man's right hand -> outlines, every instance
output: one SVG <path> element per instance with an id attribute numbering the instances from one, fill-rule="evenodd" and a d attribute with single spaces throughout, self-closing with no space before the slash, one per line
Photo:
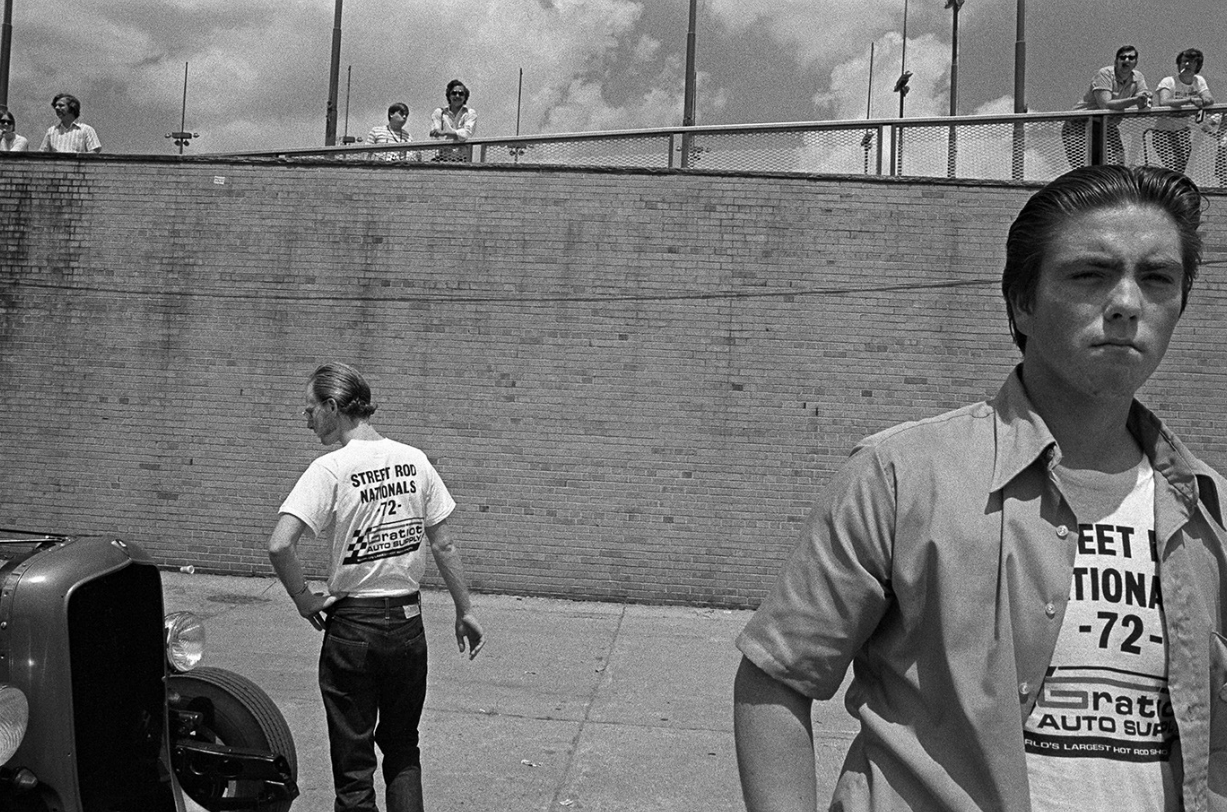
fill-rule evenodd
<path id="1" fill-rule="evenodd" d="M 338 597 L 323 593 L 318 593 L 308 590 L 295 597 L 294 601 L 300 615 L 306 619 L 318 630 L 324 630 L 324 621 L 323 612 L 337 601 Z"/>

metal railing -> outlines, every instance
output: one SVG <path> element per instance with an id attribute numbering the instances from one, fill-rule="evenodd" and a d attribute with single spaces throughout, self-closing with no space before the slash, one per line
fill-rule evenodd
<path id="1" fill-rule="evenodd" d="M 644 168 L 854 175 L 882 175 L 1035 181 L 1046 182 L 1075 166 L 1098 162 L 1162 165 L 1183 170 L 1203 187 L 1227 186 L 1227 105 L 1221 104 L 1196 114 L 1168 114 L 1162 109 L 1109 114 L 1100 111 L 821 122 L 654 129 L 474 139 L 459 148 L 443 147 L 436 141 L 242 153 L 241 157 L 271 157 L 283 161 L 343 160 L 403 164 L 423 162 L 578 167 Z"/>

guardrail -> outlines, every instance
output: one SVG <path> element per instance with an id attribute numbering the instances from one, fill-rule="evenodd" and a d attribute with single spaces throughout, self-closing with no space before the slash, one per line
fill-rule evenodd
<path id="1" fill-rule="evenodd" d="M 460 148 L 446 148 L 437 141 L 240 153 L 241 157 L 270 157 L 285 161 L 330 160 L 506 164 L 536 166 L 622 167 L 820 174 L 852 174 L 1038 181 L 1045 182 L 1070 169 L 1097 160 L 1135 165 L 1164 165 L 1184 171 L 1204 188 L 1227 185 L 1227 104 L 1206 108 L 1201 115 L 1164 113 L 1164 108 L 1108 114 L 1100 111 L 743 125 L 715 127 L 688 127 L 473 139 Z"/>

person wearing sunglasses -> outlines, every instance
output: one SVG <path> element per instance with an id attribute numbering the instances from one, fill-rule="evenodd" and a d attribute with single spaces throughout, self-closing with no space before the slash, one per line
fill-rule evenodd
<path id="1" fill-rule="evenodd" d="M 1124 45 L 1118 49 L 1113 63 L 1098 70 L 1085 94 L 1074 106 L 1073 110 L 1100 110 L 1119 112 L 1135 107 L 1141 111 L 1151 106 L 1152 96 L 1144 76 L 1137 68 L 1139 57 L 1137 49 L 1131 45 Z M 1124 149 L 1116 117 L 1108 117 L 1104 132 L 1104 119 L 1096 117 L 1092 122 L 1090 164 L 1120 164 L 1124 162 Z M 1079 119 L 1066 122 L 1062 131 L 1062 138 L 1071 167 L 1076 168 L 1086 163 L 1085 120 Z M 1106 154 L 1100 143 L 1106 140 Z"/>
<path id="2" fill-rule="evenodd" d="M 462 143 L 467 141 L 474 136 L 477 115 L 475 110 L 467 106 L 469 92 L 464 83 L 457 79 L 453 79 L 447 84 L 445 95 L 448 103 L 446 107 L 436 108 L 432 113 L 429 137 L 433 139 Z M 441 149 L 433 160 L 444 162 L 468 162 L 471 158 L 471 148 L 466 146 Z"/>
<path id="3" fill-rule="evenodd" d="M 12 113 L 7 110 L 0 114 L 0 151 L 15 152 L 24 152 L 28 150 L 28 139 L 15 133 L 15 118 Z"/>

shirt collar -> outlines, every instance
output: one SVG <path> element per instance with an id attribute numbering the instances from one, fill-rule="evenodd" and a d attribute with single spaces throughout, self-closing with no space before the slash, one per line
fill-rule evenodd
<path id="1" fill-rule="evenodd" d="M 1061 461 L 1060 449 L 1043 420 L 1031 404 L 1022 381 L 1020 364 L 1013 371 L 990 404 L 994 408 L 997 442 L 991 491 L 995 492 L 1003 488 L 1024 470 L 1041 459 L 1049 471 Z M 1128 419 L 1128 427 L 1158 474 L 1162 475 L 1190 511 L 1201 501 L 1219 523 L 1223 524 L 1219 501 L 1219 485 L 1216 473 L 1191 453 L 1167 428 L 1158 417 L 1134 399 Z"/>

